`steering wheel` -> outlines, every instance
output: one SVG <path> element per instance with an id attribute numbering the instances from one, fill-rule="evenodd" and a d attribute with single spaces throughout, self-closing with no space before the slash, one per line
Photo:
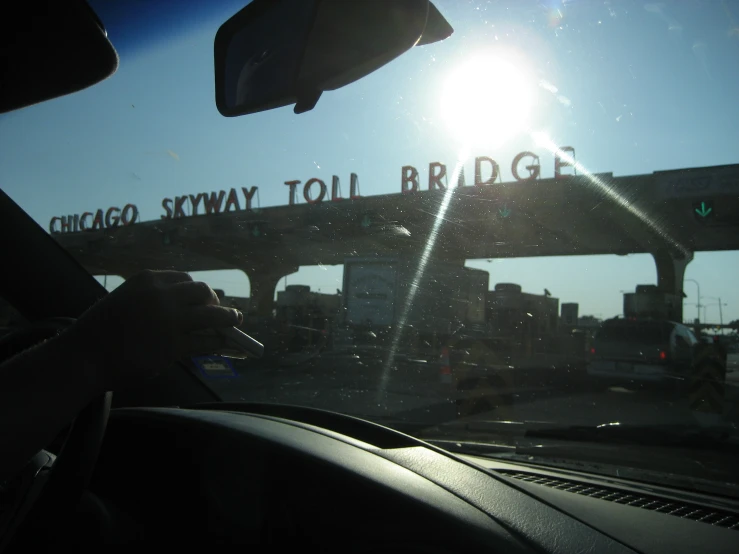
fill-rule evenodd
<path id="1" fill-rule="evenodd" d="M 4 501 L 0 515 L 0 552 L 12 543 L 26 546 L 26 539 L 32 541 L 41 526 L 47 526 L 59 521 L 61 515 L 70 513 L 77 505 L 91 478 L 102 442 L 110 410 L 112 393 L 107 392 L 94 400 L 78 414 L 62 438 L 62 445 L 57 456 L 44 450 L 32 458 L 20 474 L 0 485 L 0 490 Z M 57 317 L 40 321 L 10 332 L 0 338 L 0 363 L 17 354 L 56 335 L 74 322 L 74 319 Z"/>

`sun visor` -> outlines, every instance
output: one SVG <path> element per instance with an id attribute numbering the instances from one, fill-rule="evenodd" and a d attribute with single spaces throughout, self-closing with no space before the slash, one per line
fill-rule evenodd
<path id="1" fill-rule="evenodd" d="M 26 1 L 4 2 L 4 15 L 0 21 L 0 114 L 81 90 L 104 80 L 116 71 L 118 64 L 117 53 L 108 39 L 104 28 L 98 17 L 84 0 L 42 0 Z"/>

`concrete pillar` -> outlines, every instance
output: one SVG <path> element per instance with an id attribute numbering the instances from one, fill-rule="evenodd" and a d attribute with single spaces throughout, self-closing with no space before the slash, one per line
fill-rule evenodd
<path id="1" fill-rule="evenodd" d="M 274 296 L 276 287 L 280 280 L 287 275 L 294 273 L 300 268 L 296 266 L 277 266 L 266 264 L 263 266 L 254 266 L 241 269 L 248 275 L 250 286 L 249 316 L 271 317 L 274 304 Z"/>
<path id="2" fill-rule="evenodd" d="M 687 266 L 693 259 L 693 253 L 691 252 L 686 255 L 678 255 L 667 250 L 661 250 L 651 254 L 655 261 L 657 272 L 657 284 L 658 288 L 661 292 L 674 295 L 674 301 L 670 304 L 668 317 L 673 321 L 683 323 L 683 299 L 684 277 Z"/>

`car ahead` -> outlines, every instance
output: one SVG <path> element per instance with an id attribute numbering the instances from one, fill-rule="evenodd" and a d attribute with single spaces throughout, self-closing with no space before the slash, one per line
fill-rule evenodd
<path id="1" fill-rule="evenodd" d="M 588 368 L 589 375 L 609 384 L 632 383 L 651 383 L 677 388 L 688 382 L 701 352 L 700 342 L 687 326 L 672 321 L 632 318 L 619 318 L 606 321 L 595 335 L 591 351 L 591 358 Z"/>

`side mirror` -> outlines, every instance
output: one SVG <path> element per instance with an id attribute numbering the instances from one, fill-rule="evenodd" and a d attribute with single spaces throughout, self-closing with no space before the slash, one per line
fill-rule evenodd
<path id="1" fill-rule="evenodd" d="M 219 112 L 226 117 L 259 112 L 295 103 L 295 114 L 309 111 L 315 106 L 323 91 L 338 89 L 371 73 L 416 45 L 423 45 L 445 39 L 454 31 L 429 0 L 255 0 L 219 27 L 214 46 L 216 103 Z"/>

